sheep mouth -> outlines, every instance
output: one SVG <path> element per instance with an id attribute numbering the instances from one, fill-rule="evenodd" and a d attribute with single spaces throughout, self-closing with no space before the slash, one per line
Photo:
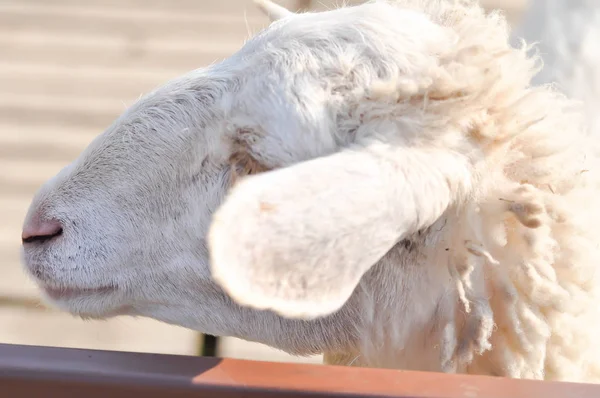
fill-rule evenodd
<path id="1" fill-rule="evenodd" d="M 101 296 L 111 294 L 117 290 L 116 286 L 108 286 L 93 288 L 82 288 L 64 287 L 42 286 L 43 291 L 50 299 L 55 300 L 65 300 L 84 297 L 91 296 Z"/>

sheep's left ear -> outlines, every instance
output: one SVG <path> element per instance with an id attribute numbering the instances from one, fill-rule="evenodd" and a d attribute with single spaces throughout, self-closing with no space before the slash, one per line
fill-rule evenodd
<path id="1" fill-rule="evenodd" d="M 254 0 L 255 4 L 269 17 L 272 22 L 287 17 L 294 15 L 294 13 L 281 6 L 274 3 L 268 0 Z"/>
<path id="2" fill-rule="evenodd" d="M 285 317 L 309 319 L 330 314 L 341 308 L 354 291 L 362 276 L 400 240 L 437 220 L 470 181 L 470 171 L 466 164 L 448 151 L 399 148 L 383 143 L 374 143 L 362 147 L 348 150 L 242 179 L 231 190 L 223 205 L 215 213 L 208 237 L 213 278 L 239 304 L 259 309 L 272 310 Z"/>

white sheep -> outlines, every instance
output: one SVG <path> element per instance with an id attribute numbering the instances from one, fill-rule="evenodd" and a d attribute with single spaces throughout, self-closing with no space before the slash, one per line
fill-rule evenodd
<path id="1" fill-rule="evenodd" d="M 596 0 L 532 0 L 521 22 L 513 34 L 513 44 L 522 38 L 529 42 L 540 42 L 537 46 L 544 64 L 543 69 L 531 81 L 536 84 L 556 83 L 559 88 L 570 96 L 584 102 L 586 117 L 594 131 L 600 130 L 600 43 L 600 2 Z"/>
<path id="2" fill-rule="evenodd" d="M 263 6 L 277 20 L 224 61 L 173 80 L 139 100 L 85 150 L 80 157 L 42 187 L 33 200 L 23 230 L 25 267 L 40 286 L 46 299 L 58 307 L 84 317 L 103 318 L 119 315 L 145 316 L 208 333 L 257 341 L 297 355 L 324 353 L 325 363 L 555 380 L 597 381 L 600 374 L 600 284 L 597 271 L 600 263 L 600 183 L 595 139 L 586 130 L 578 107 L 545 86 L 531 88 L 530 81 L 536 70 L 536 59 L 509 45 L 507 25 L 500 13 L 485 14 L 473 0 L 381 1 L 319 13 L 293 14 L 264 1 Z"/>

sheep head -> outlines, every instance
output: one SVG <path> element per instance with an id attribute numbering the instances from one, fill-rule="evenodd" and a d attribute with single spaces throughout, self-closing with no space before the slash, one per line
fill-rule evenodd
<path id="1" fill-rule="evenodd" d="M 429 231 L 449 211 L 472 199 L 481 189 L 482 161 L 500 146 L 500 136 L 485 129 L 490 111 L 485 105 L 486 95 L 502 96 L 506 79 L 497 78 L 501 73 L 517 73 L 508 86 L 526 84 L 531 64 L 518 53 L 496 62 L 496 54 L 510 54 L 503 25 L 487 19 L 477 6 L 442 2 L 378 2 L 319 13 L 292 14 L 263 1 L 263 6 L 276 21 L 228 59 L 174 80 L 141 98 L 89 145 L 82 155 L 41 188 L 33 200 L 24 228 L 24 263 L 50 302 L 77 315 L 100 318 L 118 315 L 141 315 L 215 334 L 242 337 L 300 354 L 339 350 L 352 346 L 366 320 L 361 303 L 366 297 L 403 316 L 407 336 L 434 315 L 444 295 L 453 290 L 448 284 L 448 270 L 433 261 L 446 250 Z M 460 25 L 461 18 L 477 17 L 481 23 Z M 475 34 L 482 32 L 489 36 L 483 41 Z M 506 94 L 502 101 L 510 102 L 516 99 Z"/>

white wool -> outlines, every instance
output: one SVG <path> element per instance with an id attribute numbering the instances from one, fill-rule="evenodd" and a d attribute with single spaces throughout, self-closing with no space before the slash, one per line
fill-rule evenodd
<path id="1" fill-rule="evenodd" d="M 382 1 L 325 12 L 283 16 L 225 61 L 176 79 L 141 99 L 90 145 L 80 158 L 41 188 L 31 206 L 27 222 L 37 213 L 61 221 L 64 234 L 45 244 L 27 244 L 23 255 L 28 270 L 57 306 L 80 316 L 102 318 L 117 315 L 146 316 L 213 334 L 234 336 L 264 343 L 298 355 L 324 353 L 327 363 L 492 375 L 553 380 L 596 381 L 600 374 L 599 307 L 600 213 L 597 141 L 584 126 L 579 108 L 547 86 L 531 87 L 537 59 L 509 46 L 507 25 L 501 14 L 486 15 L 474 1 L 404 0 Z"/>
<path id="2" fill-rule="evenodd" d="M 584 101 L 585 115 L 594 130 L 600 129 L 600 116 L 598 112 L 600 105 L 600 47 L 597 42 L 600 32 L 600 2 L 593 0 L 531 0 L 522 20 L 513 34 L 512 40 L 515 44 L 521 39 L 537 43 L 537 48 L 545 66 L 533 80 L 535 84 L 554 83 L 569 96 Z"/>

